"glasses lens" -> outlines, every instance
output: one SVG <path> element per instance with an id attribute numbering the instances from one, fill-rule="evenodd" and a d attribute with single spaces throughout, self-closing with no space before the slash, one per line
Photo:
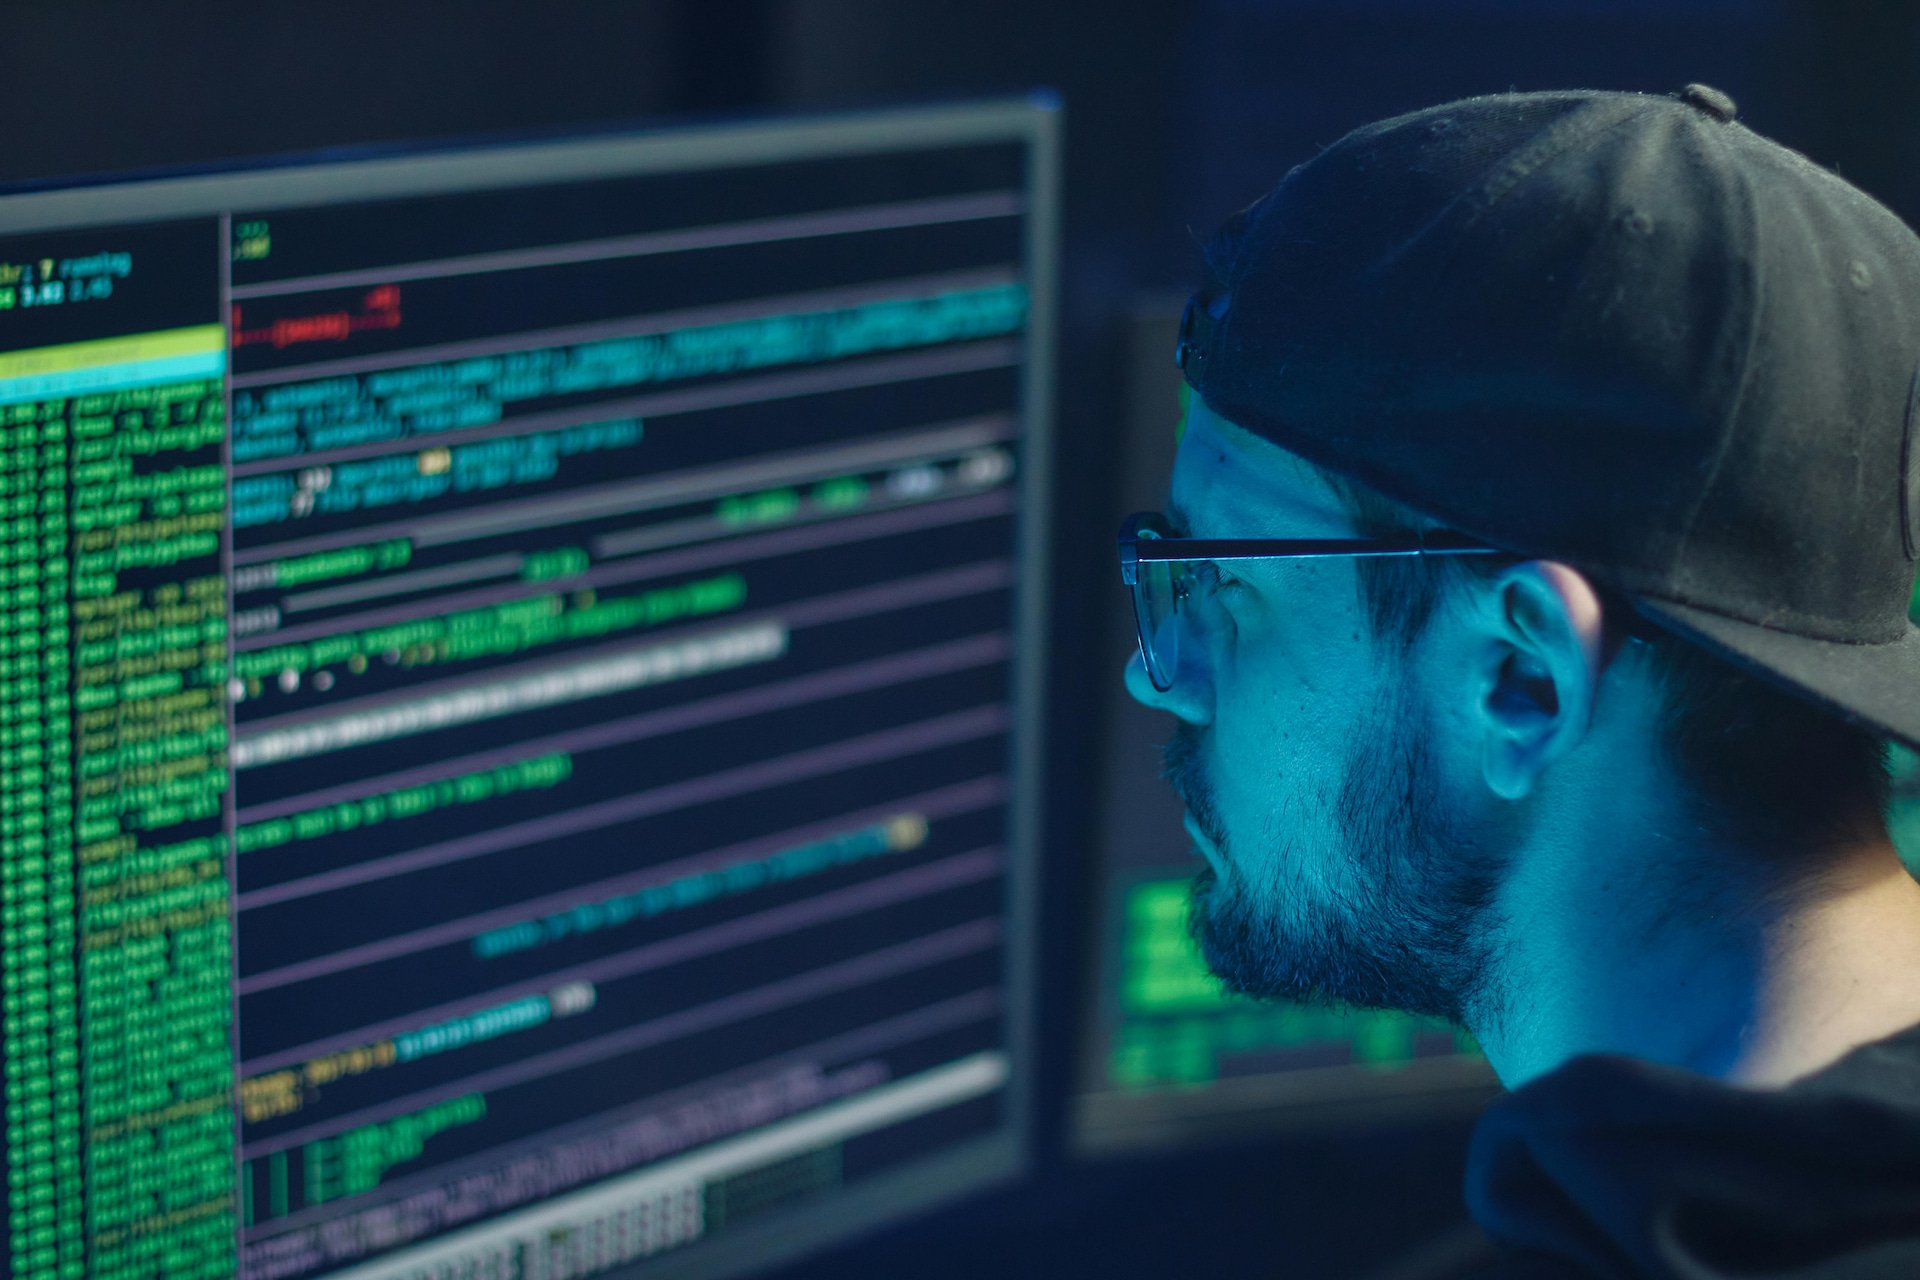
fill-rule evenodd
<path id="1" fill-rule="evenodd" d="M 1177 593 L 1182 566 L 1177 562 L 1141 561 L 1138 565 L 1134 589 L 1134 603 L 1143 659 L 1148 674 L 1157 689 L 1164 691 L 1171 689 L 1179 658 L 1179 623 L 1177 617 Z"/>

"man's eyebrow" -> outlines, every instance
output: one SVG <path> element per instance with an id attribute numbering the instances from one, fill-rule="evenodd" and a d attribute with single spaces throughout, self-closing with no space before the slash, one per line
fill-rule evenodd
<path id="1" fill-rule="evenodd" d="M 1183 538 L 1191 536 L 1191 523 L 1184 509 L 1177 502 L 1170 499 L 1163 513 L 1166 517 L 1170 533 L 1174 536 Z"/>

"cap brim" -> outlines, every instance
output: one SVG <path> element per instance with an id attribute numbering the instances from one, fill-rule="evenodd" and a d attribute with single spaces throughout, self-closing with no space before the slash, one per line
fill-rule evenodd
<path id="1" fill-rule="evenodd" d="M 1920 629 L 1909 623 L 1905 637 L 1885 644 L 1855 644 L 1811 638 L 1766 627 L 1668 601 L 1635 596 L 1633 606 L 1653 622 L 1864 727 L 1920 750 Z"/>

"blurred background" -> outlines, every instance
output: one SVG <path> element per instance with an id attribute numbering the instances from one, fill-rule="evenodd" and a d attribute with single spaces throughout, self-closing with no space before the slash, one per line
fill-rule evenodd
<path id="1" fill-rule="evenodd" d="M 1117 673 L 1131 643 L 1110 542 L 1119 514 L 1156 503 L 1170 449 L 1175 390 L 1169 340 L 1199 236 L 1354 125 L 1449 99 L 1488 92 L 1576 87 L 1669 92 L 1699 80 L 1731 94 L 1745 123 L 1835 169 L 1913 223 L 1920 205 L 1920 6 L 1883 0 L 1129 0 L 733 0 L 729 3 L 332 3 L 321 5 L 14 4 L 7 16 L 0 182 L 24 183 L 320 150 L 344 156 L 401 142 L 859 108 L 1052 90 L 1063 104 L 1065 141 L 1056 417 L 1054 580 L 1058 586 L 1041 936 L 1040 1057 L 1032 1175 L 785 1268 L 779 1276 L 1369 1275 L 1463 1219 L 1458 1188 L 1466 1134 L 1487 1084 L 1470 1072 L 1318 1107 L 1255 1089 L 1218 1094 L 1224 1059 L 1191 1021 L 1146 1018 L 1121 996 L 1130 928 L 1184 858 L 1153 776 L 1156 726 L 1117 700 Z M 1268 1030 L 1239 1024 L 1239 1050 L 1260 1050 Z"/>

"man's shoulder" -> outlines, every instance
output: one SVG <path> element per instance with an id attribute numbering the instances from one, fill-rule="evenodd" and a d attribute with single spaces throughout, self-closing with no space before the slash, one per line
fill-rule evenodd
<path id="1" fill-rule="evenodd" d="M 1784 1280 L 1860 1280 L 1920 1276 L 1920 1026 L 1856 1050 L 1826 1069 L 1782 1089 L 1733 1087 L 1683 1070 L 1608 1055 L 1578 1058 L 1492 1104 L 1476 1129 L 1466 1182 L 1469 1205 L 1490 1236 L 1521 1258 L 1539 1258 L 1538 1268 L 1521 1265 L 1512 1274 L 1629 1277 L 1768 1275 Z"/>

